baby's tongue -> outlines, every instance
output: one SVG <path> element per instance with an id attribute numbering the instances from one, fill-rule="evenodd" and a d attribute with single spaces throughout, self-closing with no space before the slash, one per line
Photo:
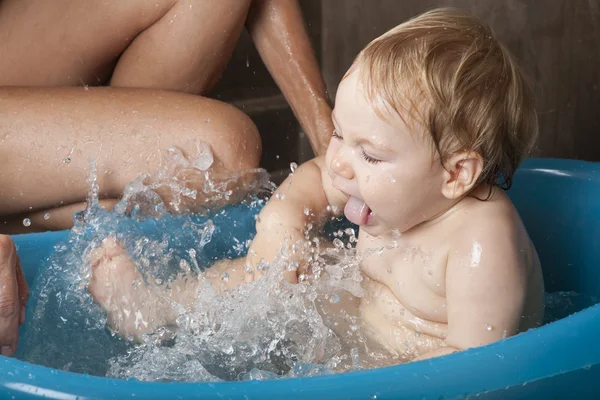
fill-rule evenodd
<path id="1" fill-rule="evenodd" d="M 345 207 L 344 212 L 345 215 L 348 220 L 353 223 L 360 226 L 366 224 L 370 210 L 364 201 L 352 196 L 351 195 Z"/>

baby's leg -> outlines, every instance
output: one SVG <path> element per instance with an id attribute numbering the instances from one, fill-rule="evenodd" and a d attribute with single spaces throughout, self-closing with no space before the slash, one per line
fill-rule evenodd
<path id="1" fill-rule="evenodd" d="M 83 209 L 88 189 L 89 161 L 95 160 L 101 197 L 110 206 L 121 196 L 125 185 L 144 173 L 152 173 L 166 164 L 165 154 L 171 146 L 179 147 L 189 159 L 198 156 L 200 142 L 209 145 L 215 159 L 215 172 L 236 172 L 258 167 L 261 151 L 260 137 L 251 119 L 237 109 L 224 103 L 197 96 L 171 92 L 108 88 L 52 88 L 46 89 L 0 88 L 0 157 L 2 164 L 0 171 L 0 231 L 11 232 L 24 229 L 22 219 L 32 217 L 34 223 L 25 231 L 68 228 L 72 226 L 71 212 Z M 50 210 L 64 206 L 62 215 L 59 211 L 55 217 Z M 49 211 L 51 217 L 46 220 L 42 215 Z"/>
<path id="2" fill-rule="evenodd" d="M 95 301 L 99 303 L 107 312 L 110 325 L 121 334 L 125 336 L 130 335 L 135 336 L 155 331 L 158 327 L 168 325 L 176 320 L 176 313 L 162 289 L 152 283 L 148 286 L 144 284 L 142 276 L 122 246 L 114 238 L 104 239 L 102 247 L 94 250 L 90 257 L 92 273 L 88 289 Z"/>
<path id="3" fill-rule="evenodd" d="M 251 0 L 104 0 L 90 3 L 66 0 L 2 0 L 0 11 L 0 86 L 50 86 L 103 85 L 109 83 L 114 86 L 165 89 L 205 95 L 224 69 L 242 30 Z"/>
<path id="4" fill-rule="evenodd" d="M 153 332 L 160 327 L 175 324 L 180 308 L 190 311 L 197 299 L 203 277 L 217 293 L 221 294 L 226 290 L 244 283 L 243 259 L 221 261 L 210 268 L 200 277 L 193 276 L 181 277 L 170 283 L 168 288 L 156 284 L 149 278 L 148 284 L 144 284 L 142 276 L 122 246 L 113 237 L 103 240 L 102 247 L 94 250 L 90 257 L 91 270 L 92 274 L 88 288 L 94 299 L 107 311 L 110 325 L 123 336 L 136 336 Z"/>

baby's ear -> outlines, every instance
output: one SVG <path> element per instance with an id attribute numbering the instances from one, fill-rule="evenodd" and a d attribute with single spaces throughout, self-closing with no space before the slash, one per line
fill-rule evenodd
<path id="1" fill-rule="evenodd" d="M 447 199 L 454 200 L 460 198 L 474 188 L 483 169 L 483 161 L 481 156 L 475 152 L 461 152 L 451 155 L 443 164 L 445 169 L 442 189 L 442 193 Z"/>

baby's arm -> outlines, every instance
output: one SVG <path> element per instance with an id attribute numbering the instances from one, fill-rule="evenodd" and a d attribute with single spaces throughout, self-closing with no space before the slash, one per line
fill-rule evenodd
<path id="1" fill-rule="evenodd" d="M 111 325 L 123 335 L 138 335 L 155 331 L 158 327 L 176 323 L 177 308 L 191 309 L 196 301 L 198 292 L 202 285 L 209 284 L 217 294 L 236 287 L 246 281 L 250 281 L 262 275 L 261 270 L 245 275 L 243 266 L 246 262 L 254 271 L 261 259 L 271 262 L 284 244 L 286 235 L 291 237 L 290 246 L 296 240 L 303 238 L 302 232 L 306 223 L 312 220 L 316 225 L 326 214 L 327 204 L 342 206 L 344 201 L 343 194 L 335 191 L 325 170 L 322 158 L 318 158 L 301 165 L 281 186 L 259 215 L 257 223 L 257 234 L 250 247 L 248 257 L 234 260 L 223 260 L 217 263 L 200 276 L 192 276 L 182 277 L 172 282 L 166 287 L 150 281 L 147 285 L 133 283 L 137 281 L 142 282 L 143 278 L 124 249 L 114 238 L 106 239 L 101 247 L 91 255 L 92 275 L 88 289 L 94 298 L 107 311 Z M 285 277 L 292 282 L 297 282 L 296 274 L 294 270 Z M 227 279 L 223 279 L 223 273 L 227 273 Z"/>
<path id="2" fill-rule="evenodd" d="M 326 170 L 324 157 L 318 157 L 300 165 L 280 186 L 259 214 L 256 224 L 256 235 L 249 247 L 248 254 L 245 258 L 233 260 L 221 260 L 206 271 L 203 276 L 217 293 L 234 288 L 245 282 L 254 281 L 265 273 L 258 267 L 262 259 L 270 264 L 285 245 L 290 246 L 288 262 L 297 261 L 301 267 L 306 256 L 299 251 L 292 255 L 291 248 L 295 243 L 304 239 L 303 231 L 308 223 L 313 223 L 317 229 L 327 215 L 336 209 L 342 209 L 346 200 L 344 195 L 333 187 L 329 176 Z M 177 298 L 177 303 L 186 304 L 186 296 L 195 289 L 190 281 L 173 283 L 170 298 Z M 284 272 L 285 279 L 292 283 L 297 283 L 297 271 Z M 227 280 L 222 279 L 224 273 L 227 273 Z M 327 205 L 333 206 L 328 211 Z"/>
<path id="3" fill-rule="evenodd" d="M 449 354 L 456 351 L 488 344 L 517 333 L 524 310 L 527 284 L 527 260 L 523 253 L 519 251 L 517 235 L 511 226 L 504 221 L 487 220 L 485 227 L 477 227 L 473 232 L 466 232 L 449 256 L 446 273 L 446 292 L 448 319 L 448 332 L 446 340 L 446 347 L 422 355 L 416 359 L 424 359 Z M 488 226 L 494 226 L 493 231 Z"/>
<path id="4" fill-rule="evenodd" d="M 301 251 L 292 254 L 291 248 L 295 243 L 304 238 L 303 231 L 308 223 L 312 223 L 316 228 L 320 227 L 324 219 L 331 212 L 326 210 L 328 205 L 334 206 L 329 210 L 342 209 L 346 200 L 344 195 L 333 187 L 329 176 L 326 170 L 324 157 L 318 157 L 303 164 L 284 181 L 259 215 L 256 226 L 257 233 L 250 246 L 246 260 L 247 273 L 246 278 L 247 282 L 253 281 L 264 274 L 258 267 L 262 259 L 270 264 L 284 246 L 289 246 L 290 262 L 297 262 L 301 264 L 305 258 Z M 289 282 L 297 283 L 297 271 L 284 272 L 285 279 Z"/>

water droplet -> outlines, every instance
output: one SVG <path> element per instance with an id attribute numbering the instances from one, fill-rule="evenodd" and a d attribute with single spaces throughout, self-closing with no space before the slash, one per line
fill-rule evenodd
<path id="1" fill-rule="evenodd" d="M 254 269 L 252 267 L 249 263 L 246 263 L 244 266 L 244 272 L 250 274 L 254 273 Z"/>
<path id="2" fill-rule="evenodd" d="M 330 298 L 330 303 L 335 304 L 339 303 L 340 302 L 340 298 L 339 295 L 335 294 L 333 294 Z"/>
<path id="3" fill-rule="evenodd" d="M 298 167 L 298 164 L 294 162 L 293 162 L 291 163 L 290 164 L 290 169 L 293 174 Z"/>
<path id="4" fill-rule="evenodd" d="M 48 220 L 50 218 L 50 214 L 49 213 L 45 213 L 43 218 L 46 220 Z"/>
<path id="5" fill-rule="evenodd" d="M 310 211 L 309 209 L 305 207 L 304 210 L 304 215 L 308 216 L 310 215 Z"/>
<path id="6" fill-rule="evenodd" d="M 490 324 L 486 324 L 486 330 L 491 331 L 493 330 L 493 326 Z"/>
<path id="7" fill-rule="evenodd" d="M 71 157 L 67 157 L 66 159 L 65 157 L 64 163 L 68 163 L 67 164 L 71 162 L 71 160 L 72 162 Z"/>
<path id="8" fill-rule="evenodd" d="M 221 276 L 221 280 L 225 282 L 227 282 L 229 279 L 229 274 L 227 272 L 223 272 Z"/>
<path id="9" fill-rule="evenodd" d="M 286 196 L 282 193 L 277 193 L 275 197 L 280 200 L 283 200 L 285 197 Z"/>
<path id="10" fill-rule="evenodd" d="M 26 227 L 29 227 L 31 224 L 31 220 L 29 218 L 25 218 L 23 221 L 23 225 Z"/>
<path id="11" fill-rule="evenodd" d="M 396 183 L 396 179 L 392 177 L 390 177 L 390 183 Z"/>

